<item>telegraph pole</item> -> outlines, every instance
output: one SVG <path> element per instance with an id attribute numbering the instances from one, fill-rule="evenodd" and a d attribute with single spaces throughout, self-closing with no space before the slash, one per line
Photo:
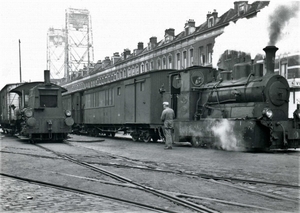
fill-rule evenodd
<path id="1" fill-rule="evenodd" d="M 19 38 L 19 63 L 20 77 L 20 83 L 22 83 L 22 79 L 21 66 L 21 42 Z"/>

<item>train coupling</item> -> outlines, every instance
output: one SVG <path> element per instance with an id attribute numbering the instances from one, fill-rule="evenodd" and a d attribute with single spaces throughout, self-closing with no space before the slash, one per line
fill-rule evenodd
<path id="1" fill-rule="evenodd" d="M 52 130 L 52 120 L 48 120 L 47 123 L 48 127 L 48 131 L 51 132 Z"/>

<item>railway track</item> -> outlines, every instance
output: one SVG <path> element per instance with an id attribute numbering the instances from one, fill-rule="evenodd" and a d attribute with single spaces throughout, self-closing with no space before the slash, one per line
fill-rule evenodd
<path id="1" fill-rule="evenodd" d="M 174 211 L 167 210 L 165 209 L 159 208 L 155 206 L 148 205 L 128 200 L 110 196 L 104 194 L 92 192 L 64 186 L 59 185 L 31 179 L 25 178 L 20 177 L 3 173 L 0 173 L 1 176 L 3 176 L 19 180 L 27 182 L 33 184 L 41 185 L 42 186 L 49 187 L 65 191 L 73 192 L 74 193 L 78 193 L 86 195 L 91 195 L 103 198 L 120 202 L 128 204 L 145 209 L 146 210 L 151 210 L 157 212 L 167 212 L 174 213 Z"/>
<path id="2" fill-rule="evenodd" d="M 289 188 L 300 189 L 300 185 L 280 183 L 276 182 L 272 182 L 261 180 L 253 180 L 242 178 L 237 178 L 222 176 L 218 176 L 205 173 L 198 173 L 179 170 L 178 169 L 172 170 L 167 170 L 167 169 L 156 166 L 151 165 L 151 167 L 143 166 L 130 166 L 122 164 L 110 163 L 105 163 L 93 162 L 89 161 L 88 163 L 93 164 L 100 164 L 106 166 L 111 166 L 129 168 L 139 169 L 165 173 L 171 173 L 189 176 L 192 177 L 196 177 L 206 179 L 210 179 L 218 181 L 222 180 L 223 181 L 237 182 L 242 183 L 257 184 L 261 184 L 270 185 Z M 91 149 L 91 150 L 103 153 L 107 156 L 109 156 L 113 158 L 120 158 L 121 160 L 128 161 L 132 161 L 132 159 L 129 159 L 125 157 L 112 155 L 109 153 L 101 151 L 88 147 L 84 146 L 74 145 L 68 142 L 65 142 L 69 145 L 87 149 Z"/>
<path id="3" fill-rule="evenodd" d="M 68 155 L 56 152 L 41 145 L 35 144 L 37 146 L 58 156 L 68 161 L 76 164 L 90 169 L 94 171 L 98 172 L 107 176 L 123 183 L 131 184 L 141 190 L 152 194 L 170 201 L 176 204 L 197 212 L 210 213 L 214 213 L 218 212 L 218 211 L 206 207 L 186 200 L 162 191 L 154 189 L 150 187 L 140 184 L 129 179 L 114 173 L 108 171 L 78 160 Z"/>
<path id="4" fill-rule="evenodd" d="M 240 178 L 234 178 L 230 177 L 218 176 L 202 173 L 197 173 L 179 170 L 178 169 L 168 170 L 164 168 L 157 166 L 152 166 L 154 165 L 146 166 L 143 162 L 143 166 L 134 166 L 121 164 L 111 163 L 105 163 L 93 162 L 89 161 L 85 163 L 87 163 L 95 165 L 110 166 L 121 168 L 135 169 L 165 173 L 180 175 L 183 175 L 188 177 L 205 179 L 210 181 L 216 184 L 223 185 L 251 193 L 270 198 L 278 200 L 282 200 L 291 202 L 299 204 L 300 200 L 299 197 L 295 198 L 287 197 L 283 195 L 279 195 L 267 192 L 263 192 L 258 190 L 256 190 L 239 185 L 235 183 L 243 184 L 247 184 L 256 185 L 259 187 L 267 185 L 274 187 L 289 188 L 293 189 L 298 190 L 300 189 L 300 185 L 287 184 L 274 182 L 270 182 L 261 180 L 252 180 Z M 125 157 L 112 155 L 108 153 L 84 146 L 74 145 L 81 148 L 91 149 L 95 151 L 103 153 L 107 156 L 111 157 L 112 159 L 121 158 L 122 162 L 127 161 L 133 161 Z M 73 144 L 68 143 L 69 145 L 74 146 Z"/>
<path id="5" fill-rule="evenodd" d="M 157 164 L 156 162 L 148 161 L 144 162 L 144 161 L 113 155 L 90 147 L 82 146 L 76 143 L 80 148 L 92 149 L 96 152 L 94 156 L 99 160 L 97 156 L 100 156 L 110 162 L 110 158 L 115 160 L 121 163 L 105 163 L 92 160 L 89 157 L 88 160 L 79 160 L 74 157 L 58 153 L 47 148 L 43 144 L 37 145 L 47 151 L 52 152 L 55 156 L 50 155 L 46 153 L 43 155 L 34 154 L 10 151 L 1 150 L 2 153 L 8 153 L 26 155 L 33 157 L 39 158 L 60 159 L 67 160 L 68 157 L 70 162 L 75 163 L 71 160 L 80 161 L 79 165 L 86 164 L 85 167 L 94 171 L 98 171 L 90 168 L 93 167 L 99 169 L 96 165 L 112 167 L 134 169 L 144 170 L 152 172 L 167 173 L 183 176 L 191 177 L 195 180 L 198 178 L 206 179 L 217 184 L 227 185 L 230 187 L 238 188 L 245 191 L 245 188 L 240 186 L 232 186 L 232 182 L 245 183 L 250 183 L 243 179 L 237 179 L 237 181 L 231 181 L 230 178 L 214 176 L 214 175 L 195 173 L 191 171 L 187 171 L 177 168 L 173 165 Z M 252 205 L 250 203 L 246 204 L 235 202 L 231 202 L 228 200 L 217 199 L 209 197 L 190 195 L 189 193 L 185 194 L 176 193 L 171 190 L 164 191 L 156 190 L 157 192 L 166 194 L 173 198 L 177 198 L 199 206 L 198 202 L 202 205 L 202 201 L 208 201 L 211 203 L 217 203 L 261 210 L 271 210 L 268 207 L 272 208 L 271 205 L 265 208 L 260 206 Z M 117 175 L 117 177 L 110 176 L 105 173 L 99 172 L 121 182 L 117 184 L 109 181 L 98 181 L 104 184 L 110 184 L 122 187 L 129 187 L 140 190 L 146 189 L 132 183 L 133 181 L 127 178 Z M 281 195 L 277 195 L 272 196 L 272 193 L 259 193 L 255 190 L 247 189 L 247 191 L 267 197 L 299 203 L 299 197 L 298 200 L 286 198 Z M 214 212 L 215 210 L 210 211 L 196 210 L 195 207 L 191 208 L 181 204 L 177 204 L 198 212 Z M 287 184 L 287 188 L 299 189 L 299 186 L 295 185 Z M 277 183 L 264 182 L 275 187 Z M 257 183 L 250 180 L 252 184 L 260 184 L 261 180 Z M 152 192 L 148 192 L 157 196 L 162 197 L 158 194 Z M 85 179 L 92 180 L 85 177 L 76 177 Z M 286 184 L 280 183 L 279 186 L 282 187 Z M 171 169 L 166 169 L 166 167 L 171 167 Z M 82 158 L 88 157 L 83 155 Z M 215 206 L 208 205 L 212 208 Z M 98 151 L 100 155 L 96 155 Z M 101 169 L 103 171 L 108 171 L 104 169 Z M 97 181 L 97 177 L 96 179 L 91 181 Z M 68 174 L 61 174 L 64 175 L 72 175 Z M 73 145 L 69 143 L 67 145 Z M 151 189 L 151 187 L 145 187 Z M 175 203 L 177 202 L 173 201 L 171 202 Z M 113 175 L 117 174 L 112 173 Z M 45 171 L 48 172 L 52 171 Z"/>

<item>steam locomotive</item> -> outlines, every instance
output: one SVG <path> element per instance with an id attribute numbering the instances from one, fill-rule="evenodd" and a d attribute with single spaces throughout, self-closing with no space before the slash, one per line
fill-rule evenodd
<path id="1" fill-rule="evenodd" d="M 71 126 L 73 125 L 74 121 L 71 115 L 71 110 L 62 110 L 62 98 L 61 94 L 67 91 L 63 87 L 50 83 L 50 74 L 49 70 L 45 70 L 44 76 L 45 78 L 45 82 L 36 82 L 12 84 L 6 85 L 0 92 L 1 101 L 0 118 L 0 122 L 3 132 L 15 135 L 22 139 L 30 139 L 32 142 L 44 140 L 62 140 L 67 138 L 67 134 L 71 132 Z"/>
<path id="2" fill-rule="evenodd" d="M 240 63 L 235 65 L 232 71 L 219 71 L 205 67 L 191 67 L 187 69 L 172 73 L 170 77 L 172 83 L 170 89 L 168 100 L 173 103 L 173 107 L 177 113 L 177 117 L 175 123 L 175 141 L 189 141 L 195 146 L 215 146 L 227 149 L 232 149 L 242 147 L 249 149 L 282 148 L 299 147 L 300 139 L 300 109 L 299 104 L 295 110 L 293 119 L 288 118 L 289 101 L 290 89 L 287 80 L 282 76 L 274 73 L 275 52 L 279 49 L 274 46 L 267 46 L 264 50 L 266 53 L 265 64 Z"/>
<path id="3" fill-rule="evenodd" d="M 156 141 L 164 138 L 160 116 L 163 109 L 161 103 L 168 100 L 175 112 L 176 118 L 174 122 L 176 142 L 189 142 L 195 146 L 216 146 L 225 149 L 230 149 L 236 147 L 243 147 L 249 149 L 280 148 L 299 147 L 300 139 L 300 106 L 295 110 L 293 119 L 288 119 L 289 93 L 290 89 L 287 80 L 283 77 L 274 73 L 274 59 L 277 48 L 273 46 L 269 46 L 264 49 L 266 53 L 265 68 L 263 63 L 257 64 L 245 63 L 235 64 L 233 71 L 221 71 L 208 67 L 195 66 L 182 70 L 151 70 L 147 72 L 120 76 L 109 70 L 90 75 L 64 85 L 69 92 L 63 93 L 63 103 L 64 109 L 71 109 L 75 122 L 72 131 L 97 136 L 103 135 L 114 136 L 116 132 L 121 131 L 132 136 L 133 141 Z"/>

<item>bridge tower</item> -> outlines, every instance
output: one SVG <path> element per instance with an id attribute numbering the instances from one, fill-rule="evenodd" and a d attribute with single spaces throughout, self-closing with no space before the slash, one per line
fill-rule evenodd
<path id="1" fill-rule="evenodd" d="M 48 29 L 47 36 L 47 70 L 50 70 L 50 73 L 51 79 L 61 79 L 65 77 L 65 73 L 64 69 L 65 63 L 64 58 L 65 60 L 65 29 L 56 29 L 52 27 Z"/>
<path id="2" fill-rule="evenodd" d="M 67 8 L 65 15 L 65 36 L 66 34 L 65 41 L 65 76 L 64 76 L 67 80 L 77 76 L 82 75 L 89 73 L 89 68 L 93 62 L 94 58 L 93 42 L 92 29 L 91 17 L 89 11 L 86 9 L 81 9 Z"/>

